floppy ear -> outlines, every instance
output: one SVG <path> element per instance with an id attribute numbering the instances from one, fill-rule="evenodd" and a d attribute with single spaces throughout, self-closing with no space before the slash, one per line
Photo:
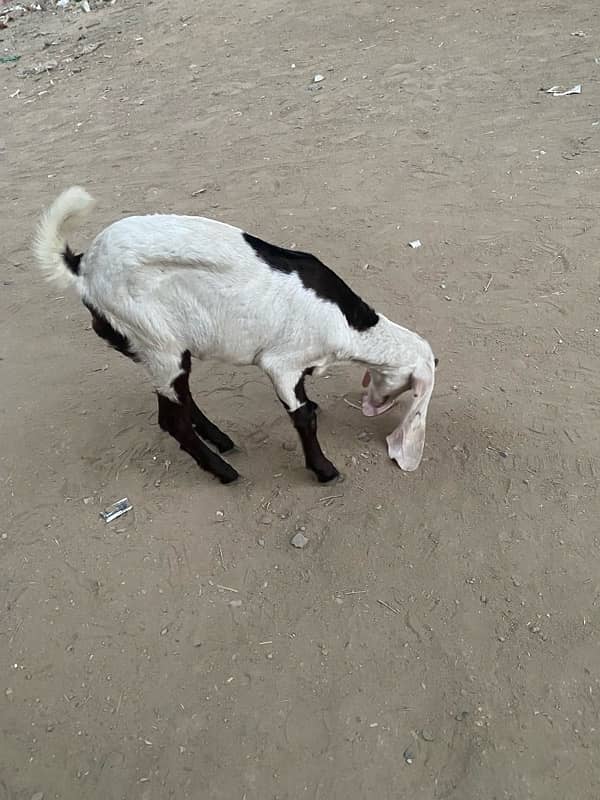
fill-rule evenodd
<path id="1" fill-rule="evenodd" d="M 430 365 L 426 364 L 418 368 L 412 375 L 411 382 L 412 402 L 404 418 L 398 428 L 387 437 L 388 451 L 390 458 L 396 461 L 403 470 L 410 471 L 416 470 L 420 463 L 424 447 L 426 426 L 426 416 L 434 385 L 434 372 Z"/>
<path id="2" fill-rule="evenodd" d="M 371 379 L 370 372 L 367 370 L 364 375 L 362 381 L 362 387 L 365 388 L 370 384 Z"/>

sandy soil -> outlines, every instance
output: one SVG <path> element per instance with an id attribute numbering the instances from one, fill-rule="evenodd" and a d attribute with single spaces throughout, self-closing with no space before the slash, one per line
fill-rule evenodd
<path id="1" fill-rule="evenodd" d="M 0 291 L 0 609 L 0 800 L 158 800 L 186 798 L 216 800 L 586 800 L 600 797 L 598 604 L 600 595 L 599 472 L 599 66 L 597 2 L 424 2 L 419 4 L 306 0 L 297 3 L 172 0 L 92 2 L 92 13 L 54 11 L 47 9 L 19 16 L 0 32 L 0 55 L 20 54 L 19 62 L 0 64 L 3 258 Z M 243 448 L 231 460 L 245 478 L 225 488 L 200 471 L 156 425 L 155 399 L 143 373 L 96 338 L 77 299 L 43 283 L 30 264 L 29 243 L 39 210 L 71 183 L 81 183 L 99 198 L 98 211 L 74 245 L 81 247 L 105 224 L 128 212 L 173 211 L 216 216 L 278 243 L 314 250 L 381 311 L 428 336 L 441 359 L 422 468 L 405 476 L 385 455 L 384 438 L 394 420 L 367 421 L 345 401 L 359 398 L 359 371 L 344 368 L 310 386 L 323 409 L 319 424 L 324 448 L 345 474 L 344 484 L 322 488 L 304 469 L 293 431 L 261 374 L 219 365 L 194 371 L 195 398 Z M 99 518 L 99 510 L 127 494 L 135 510 L 109 526 Z M 551 98 L 540 87 L 584 85 L 582 95 Z M 296 551 L 289 540 L 302 527 L 309 544 Z"/>

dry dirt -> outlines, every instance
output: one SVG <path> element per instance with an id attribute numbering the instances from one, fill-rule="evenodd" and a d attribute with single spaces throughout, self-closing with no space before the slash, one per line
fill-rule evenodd
<path id="1" fill-rule="evenodd" d="M 0 55 L 20 54 L 18 63 L 0 63 L 2 190 L 0 482 L 0 800 L 237 800 L 596 800 L 600 796 L 599 505 L 599 232 L 599 14 L 596 2 L 386 2 L 181 0 L 93 2 L 89 15 L 73 8 L 56 13 L 48 0 L 45 9 L 14 18 L 0 34 Z M 345 473 L 345 483 L 323 488 L 304 469 L 292 428 L 261 374 L 220 365 L 195 368 L 193 384 L 198 402 L 242 447 L 231 460 L 245 478 L 225 488 L 199 470 L 156 425 L 155 399 L 143 373 L 96 338 L 77 299 L 44 283 L 30 265 L 29 244 L 39 210 L 71 183 L 81 183 L 99 199 L 97 214 L 73 244 L 82 248 L 103 225 L 130 212 L 174 211 L 215 216 L 280 244 L 312 249 L 385 314 L 427 335 L 441 359 L 423 465 L 406 476 L 385 456 L 384 437 L 394 420 L 367 421 L 345 401 L 359 398 L 360 374 L 349 367 L 310 385 L 323 410 L 319 425 L 325 450 Z M 99 510 L 127 494 L 135 511 L 108 526 Z M 583 94 L 554 98 L 539 89 L 578 84 Z M 309 544 L 296 551 L 289 540 L 302 527 Z"/>

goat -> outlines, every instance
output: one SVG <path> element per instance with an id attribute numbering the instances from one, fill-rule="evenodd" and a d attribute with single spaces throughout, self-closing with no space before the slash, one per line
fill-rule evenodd
<path id="1" fill-rule="evenodd" d="M 225 223 L 200 217 L 159 214 L 127 217 L 113 223 L 98 234 L 84 255 L 72 252 L 66 236 L 95 203 L 85 189 L 73 187 L 63 192 L 41 218 L 34 245 L 35 260 L 47 277 L 74 287 L 92 316 L 92 329 L 112 346 L 147 369 L 158 397 L 158 423 L 203 468 L 227 484 L 238 477 L 237 471 L 204 443 L 209 441 L 220 454 L 234 449 L 233 441 L 204 415 L 192 398 L 189 386 L 192 359 L 216 359 L 239 365 L 257 365 L 266 373 L 300 437 L 306 465 L 322 483 L 338 477 L 338 470 L 324 454 L 317 439 L 316 404 L 307 397 L 304 383 L 306 375 L 322 375 L 333 363 L 354 362 L 366 366 L 362 410 L 365 416 L 380 415 L 392 407 L 403 392 L 412 391 L 411 403 L 398 428 L 387 437 L 388 453 L 405 471 L 417 469 L 424 447 L 426 419 L 437 362 L 428 343 L 422 337 L 386 319 L 355 294 L 339 276 L 311 254 L 274 246 Z"/>

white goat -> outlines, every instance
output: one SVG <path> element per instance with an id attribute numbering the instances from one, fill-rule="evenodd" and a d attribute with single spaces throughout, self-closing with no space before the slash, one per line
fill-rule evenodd
<path id="1" fill-rule="evenodd" d="M 73 254 L 66 241 L 67 233 L 93 205 L 93 199 L 82 189 L 74 186 L 61 194 L 42 218 L 33 250 L 38 264 L 48 277 L 74 286 L 92 316 L 94 331 L 117 349 L 147 368 L 158 396 L 159 422 L 200 465 L 226 483 L 236 480 L 238 473 L 201 440 L 205 439 L 223 453 L 234 447 L 232 440 L 204 416 L 192 398 L 189 387 L 191 357 L 259 366 L 268 376 L 300 436 L 307 466 L 324 483 L 340 474 L 322 452 L 316 436 L 316 405 L 306 397 L 304 375 L 324 373 L 333 363 L 356 362 L 367 367 L 362 386 L 368 388 L 361 407 L 366 416 L 380 415 L 392 407 L 401 393 L 411 389 L 412 401 L 398 428 L 387 438 L 389 455 L 405 470 L 415 470 L 420 463 L 425 439 L 426 414 L 433 389 L 436 360 L 426 340 L 376 313 L 324 264 L 310 254 L 279 248 L 221 222 L 193 216 L 155 215 L 129 217 L 113 223 L 96 236 L 85 256 Z"/>

